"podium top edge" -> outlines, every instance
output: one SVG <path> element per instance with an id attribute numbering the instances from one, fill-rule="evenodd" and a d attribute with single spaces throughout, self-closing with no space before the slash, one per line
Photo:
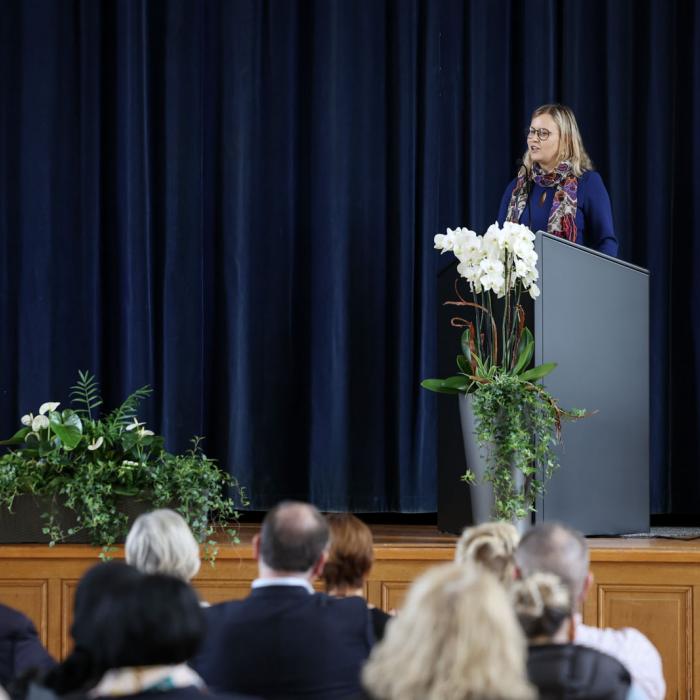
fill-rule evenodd
<path id="1" fill-rule="evenodd" d="M 542 230 L 538 230 L 535 235 L 539 239 L 546 239 L 562 245 L 569 246 L 584 251 L 589 254 L 609 261 L 638 272 L 648 275 L 650 274 L 649 270 L 624 260 L 606 254 L 576 243 L 570 241 Z"/>

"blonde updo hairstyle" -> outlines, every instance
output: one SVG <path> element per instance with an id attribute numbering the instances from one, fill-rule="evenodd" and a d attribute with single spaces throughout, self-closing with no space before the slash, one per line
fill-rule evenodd
<path id="1" fill-rule="evenodd" d="M 455 551 L 455 562 L 463 564 L 476 563 L 486 568 L 492 573 L 503 583 L 507 585 L 513 580 L 515 571 L 514 556 L 520 537 L 516 527 L 508 522 L 500 521 L 486 523 L 465 529 L 457 543 Z"/>
<path id="2" fill-rule="evenodd" d="M 574 175 L 580 177 L 584 171 L 592 170 L 594 166 L 584 147 L 574 112 L 569 107 L 559 104 L 546 104 L 535 109 L 531 116 L 531 120 L 541 115 L 548 114 L 555 122 L 559 131 L 559 150 L 557 156 L 557 165 L 565 160 L 571 163 Z M 529 172 L 533 171 L 529 148 L 523 156 L 523 163 Z"/>
<path id="3" fill-rule="evenodd" d="M 516 614 L 527 639 L 543 638 L 552 639 L 561 628 L 564 622 L 574 614 L 574 601 L 568 588 L 555 574 L 545 573 L 536 573 L 528 578 L 514 582 L 510 592 Z"/>
<path id="4" fill-rule="evenodd" d="M 188 525 L 181 515 L 171 509 L 158 509 L 141 515 L 134 522 L 126 539 L 125 548 L 126 562 L 144 573 L 150 574 L 157 573 L 168 574 L 188 582 L 197 574 L 201 565 L 199 547 Z"/>
<path id="5" fill-rule="evenodd" d="M 418 578 L 409 589 L 404 606 L 398 616 L 389 624 L 383 641 L 375 646 L 362 672 L 363 686 L 375 700 L 463 700 L 472 698 L 482 700 L 529 700 L 537 696 L 526 678 L 526 643 L 505 590 L 489 572 L 479 568 L 452 563 L 435 567 Z"/>

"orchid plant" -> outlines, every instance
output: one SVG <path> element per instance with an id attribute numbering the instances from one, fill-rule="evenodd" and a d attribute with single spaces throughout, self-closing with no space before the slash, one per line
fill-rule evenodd
<path id="1" fill-rule="evenodd" d="M 461 352 L 457 357 L 458 373 L 445 379 L 427 379 L 422 382 L 424 389 L 447 394 L 472 394 L 478 444 L 486 453 L 485 481 L 492 483 L 495 497 L 495 516 L 500 519 L 522 518 L 534 509 L 535 498 L 544 491 L 544 484 L 558 465 L 553 446 L 560 440 L 561 419 L 582 417 L 586 413 L 580 409 L 565 411 L 538 381 L 554 370 L 557 363 L 549 362 L 530 368 L 535 348 L 534 337 L 525 324 L 525 312 L 521 303 L 524 293 L 535 299 L 540 295 L 534 233 L 524 225 L 507 222 L 501 228 L 496 222 L 481 236 L 466 228 L 447 229 L 447 233 L 435 235 L 435 248 L 443 253 L 452 252 L 458 260 L 457 272 L 460 276 L 455 283 L 456 299 L 444 303 L 473 310 L 473 318 L 453 317 L 451 325 L 462 329 Z M 514 468 L 525 476 L 523 489 L 516 487 Z M 474 473 L 468 470 L 463 479 L 471 484 L 476 480 Z M 461 280 L 465 281 L 471 297 L 463 293 Z M 538 475 L 540 465 L 544 473 Z"/>
<path id="2" fill-rule="evenodd" d="M 138 405 L 152 393 L 149 387 L 139 388 L 114 410 L 103 415 L 98 414 L 102 403 L 96 378 L 88 372 L 79 372 L 78 382 L 71 389 L 71 407 L 59 411 L 60 402 L 46 402 L 40 406 L 37 415 L 27 413 L 21 417 L 22 427 L 10 438 L 0 443 L 12 448 L 0 457 L 0 506 L 10 510 L 16 496 L 28 494 L 48 501 L 49 505 L 44 515 L 44 531 L 52 545 L 81 530 L 87 531 L 94 543 L 108 547 L 125 536 L 129 525 L 126 514 L 120 510 L 118 500 L 125 498 L 146 501 L 154 507 L 175 507 L 188 522 L 199 542 L 205 545 L 205 555 L 215 555 L 216 543 L 212 538 L 215 523 L 234 522 L 238 517 L 234 502 L 227 491 L 244 506 L 247 502 L 244 490 L 233 477 L 225 473 L 202 450 L 200 436 L 192 439 L 192 448 L 183 454 L 173 454 L 165 450 L 163 439 L 138 418 Z M 65 530 L 59 520 L 59 504 L 75 512 L 77 525 Z M 236 539 L 234 530 L 226 528 L 232 539 Z"/>

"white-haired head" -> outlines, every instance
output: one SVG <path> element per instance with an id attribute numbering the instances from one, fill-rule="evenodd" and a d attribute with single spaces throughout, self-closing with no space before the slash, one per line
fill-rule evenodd
<path id="1" fill-rule="evenodd" d="M 183 517 L 176 512 L 168 509 L 159 509 L 141 515 L 134 522 L 126 539 L 125 552 L 127 563 L 145 573 L 161 573 L 168 574 L 189 582 L 198 572 L 201 564 L 198 545 L 189 527 Z"/>

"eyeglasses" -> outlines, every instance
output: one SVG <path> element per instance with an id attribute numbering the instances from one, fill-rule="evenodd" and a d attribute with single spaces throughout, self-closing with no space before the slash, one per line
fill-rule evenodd
<path id="1" fill-rule="evenodd" d="M 552 132 L 545 128 L 541 128 L 537 129 L 530 127 L 525 132 L 526 138 L 531 138 L 537 137 L 541 141 L 545 141 L 548 139 Z"/>

